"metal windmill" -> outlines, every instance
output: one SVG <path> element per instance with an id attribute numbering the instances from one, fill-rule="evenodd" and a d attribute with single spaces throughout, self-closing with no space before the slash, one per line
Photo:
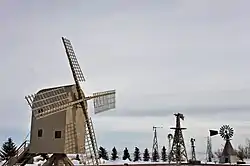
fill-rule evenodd
<path id="1" fill-rule="evenodd" d="M 237 160 L 237 155 L 235 150 L 234 150 L 232 145 L 230 141 L 233 136 L 234 132 L 233 128 L 232 128 L 228 125 L 224 125 L 220 128 L 219 133 L 220 135 L 226 142 L 224 146 L 224 148 L 221 156 L 220 157 L 220 163 L 231 163 Z"/>
<path id="2" fill-rule="evenodd" d="M 191 145 L 191 155 L 192 155 L 191 159 L 192 161 L 196 161 L 196 157 L 195 148 L 195 139 L 193 138 L 190 139 Z"/>
<path id="3" fill-rule="evenodd" d="M 167 137 L 168 139 L 168 147 L 170 153 L 171 145 L 171 141 L 173 140 L 173 136 L 170 132 Z"/>
<path id="4" fill-rule="evenodd" d="M 152 154 L 152 160 L 154 161 L 158 161 L 159 157 L 159 150 L 158 145 L 157 132 L 157 128 L 164 128 L 162 127 L 153 126 L 153 139 Z"/>
<path id="5" fill-rule="evenodd" d="M 216 130 L 211 130 L 210 128 L 209 132 L 209 136 L 207 138 L 207 143 L 206 158 L 207 163 L 208 162 L 212 162 L 212 158 L 214 158 L 214 156 L 212 150 L 212 137 L 218 135 L 218 131 Z"/>
<path id="6" fill-rule="evenodd" d="M 76 84 L 40 90 L 37 94 L 28 96 L 25 97 L 29 104 L 32 110 L 31 137 L 30 148 L 29 153 L 53 153 L 52 157 L 47 161 L 45 165 L 49 165 L 58 164 L 59 162 L 63 162 L 68 165 L 73 165 L 67 159 L 66 154 L 83 154 L 84 163 L 90 165 L 99 165 L 96 139 L 92 123 L 87 110 L 88 108 L 87 101 L 93 99 L 94 101 L 94 112 L 98 113 L 115 108 L 115 90 L 101 92 L 95 93 L 91 96 L 86 97 L 79 83 L 86 80 L 85 79 L 76 57 L 70 41 L 64 37 L 62 37 L 63 44 L 65 48 L 71 70 Z"/>
<path id="7" fill-rule="evenodd" d="M 181 163 L 181 161 L 186 159 L 187 162 L 188 160 L 188 158 L 185 145 L 184 138 L 182 132 L 182 130 L 184 130 L 187 128 L 182 128 L 181 125 L 180 121 L 183 120 L 184 120 L 184 115 L 180 113 L 174 114 L 176 117 L 176 127 L 169 128 L 175 130 L 174 135 L 173 141 L 172 148 L 170 152 L 169 162 L 171 161 L 175 161 L 177 163 Z"/>
<path id="8" fill-rule="evenodd" d="M 170 132 L 167 137 L 168 137 L 168 159 L 170 164 L 170 159 L 171 145 L 171 141 L 173 140 L 173 136 Z"/>

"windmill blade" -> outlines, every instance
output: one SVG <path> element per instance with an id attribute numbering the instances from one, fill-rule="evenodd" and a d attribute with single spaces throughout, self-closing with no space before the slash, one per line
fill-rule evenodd
<path id="1" fill-rule="evenodd" d="M 108 91 L 93 93 L 93 96 L 89 98 L 93 98 L 94 100 L 94 112 L 95 114 L 106 111 L 112 109 L 116 108 L 115 107 L 115 94 L 116 94 L 115 90 L 111 90 L 109 91 Z"/>
<path id="2" fill-rule="evenodd" d="M 29 104 L 30 103 L 31 103 L 31 107 L 34 115 L 36 119 L 45 118 L 43 117 L 49 116 L 56 113 L 63 111 L 68 107 L 83 101 L 83 99 L 74 101 L 72 102 L 69 101 L 68 95 L 63 86 L 59 88 L 54 89 L 43 91 L 45 92 L 40 92 L 35 95 L 30 95 L 25 97 Z"/>
<path id="3" fill-rule="evenodd" d="M 66 52 L 69 62 L 72 72 L 74 79 L 76 83 L 80 82 L 85 81 L 85 79 L 79 64 L 73 49 L 73 47 L 69 39 L 67 39 L 63 37 L 62 38 L 62 39 Z"/>

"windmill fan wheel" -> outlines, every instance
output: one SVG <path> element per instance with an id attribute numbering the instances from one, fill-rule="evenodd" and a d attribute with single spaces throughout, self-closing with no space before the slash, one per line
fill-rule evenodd
<path id="1" fill-rule="evenodd" d="M 220 128 L 219 132 L 220 136 L 225 140 L 228 140 L 233 136 L 234 132 L 233 128 L 232 128 L 228 125 L 224 125 Z"/>
<path id="2" fill-rule="evenodd" d="M 169 140 L 173 139 L 173 135 L 172 134 L 168 134 L 168 138 Z"/>

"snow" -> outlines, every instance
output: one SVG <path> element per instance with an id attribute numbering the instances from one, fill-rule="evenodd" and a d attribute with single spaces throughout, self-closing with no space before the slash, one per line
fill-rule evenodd
<path id="1" fill-rule="evenodd" d="M 124 160 L 118 159 L 114 161 L 110 160 L 105 160 L 101 158 L 100 160 L 100 164 L 105 166 L 106 165 L 124 165 L 126 163 L 130 164 L 128 165 L 139 164 L 168 164 L 168 162 L 164 162 L 160 161 L 158 162 L 144 161 L 140 161 L 134 162 L 127 159 L 128 160 Z M 26 164 L 26 166 L 42 166 L 46 161 L 47 160 L 42 161 L 42 157 L 41 156 L 37 156 L 35 157 L 34 158 L 34 164 Z M 75 154 L 71 154 L 67 156 L 71 159 L 71 160 L 74 165 L 85 165 L 83 164 L 79 164 L 79 161 L 77 160 L 75 160 L 76 155 Z M 245 159 L 243 160 L 247 163 L 245 164 L 239 164 L 242 165 L 249 165 L 250 163 L 250 159 Z M 202 164 L 214 164 L 214 162 L 209 162 L 201 161 Z M 6 161 L 0 161 L 0 166 L 5 162 Z M 231 164 L 219 164 L 222 165 L 231 165 Z M 237 163 L 232 163 L 232 166 L 233 165 Z M 218 165 L 218 162 L 217 163 Z"/>

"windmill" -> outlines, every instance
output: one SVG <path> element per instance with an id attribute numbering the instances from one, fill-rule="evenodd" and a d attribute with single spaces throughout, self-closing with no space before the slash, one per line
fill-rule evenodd
<path id="1" fill-rule="evenodd" d="M 171 147 L 171 141 L 173 140 L 173 136 L 170 132 L 167 137 L 168 139 L 168 148 L 170 151 Z"/>
<path id="2" fill-rule="evenodd" d="M 221 127 L 219 131 L 220 136 L 226 141 L 225 145 L 220 158 L 220 163 L 229 163 L 236 162 L 237 160 L 237 155 L 235 150 L 234 150 L 230 141 L 233 136 L 234 132 L 233 128 L 232 128 L 228 125 L 225 125 L 221 126 Z"/>
<path id="3" fill-rule="evenodd" d="M 180 113 L 178 113 L 173 115 L 177 116 L 176 117 L 176 127 L 172 127 L 169 129 L 173 129 L 175 130 L 173 140 L 172 147 L 170 153 L 169 162 L 171 161 L 175 161 L 176 163 L 180 163 L 184 160 L 188 161 L 188 159 L 185 145 L 184 138 L 182 132 L 182 130 L 184 130 L 187 128 L 182 128 L 181 125 L 181 120 L 184 120 L 184 115 Z"/>
<path id="4" fill-rule="evenodd" d="M 218 131 L 216 130 L 209 130 L 209 136 L 207 138 L 207 143 L 206 158 L 207 163 L 208 162 L 212 162 L 212 158 L 214 157 L 212 150 L 212 137 L 218 135 Z"/>
<path id="5" fill-rule="evenodd" d="M 152 160 L 156 162 L 157 160 L 158 162 L 159 156 L 159 150 L 158 145 L 157 132 L 157 128 L 164 128 L 162 127 L 153 126 L 153 139 L 152 154 Z"/>
<path id="6" fill-rule="evenodd" d="M 62 36 L 62 41 L 65 48 L 71 70 L 74 78 L 75 84 L 40 90 L 39 92 L 34 95 L 30 95 L 25 97 L 32 110 L 31 134 L 29 150 L 29 153 L 37 154 L 42 153 L 53 154 L 44 165 L 50 165 L 62 163 L 66 165 L 73 165 L 67 158 L 66 154 L 84 154 L 82 157 L 85 164 L 92 165 L 99 165 L 99 163 L 96 140 L 92 122 L 87 110 L 88 108 L 87 101 L 94 99 L 94 110 L 95 114 L 111 109 L 115 108 L 115 90 L 113 90 L 95 93 L 91 96 L 87 96 L 86 97 L 79 83 L 85 81 L 85 79 L 70 41 Z"/>
<path id="7" fill-rule="evenodd" d="M 196 157 L 195 148 L 195 139 L 193 138 L 190 139 L 191 145 L 191 155 L 192 155 L 191 159 L 192 161 L 196 161 Z"/>
<path id="8" fill-rule="evenodd" d="M 195 139 L 193 138 L 190 139 L 191 145 L 191 159 L 189 161 L 190 164 L 193 165 L 200 165 L 201 163 L 201 161 L 197 160 L 196 159 L 195 143 Z"/>
<path id="9" fill-rule="evenodd" d="M 171 141 L 173 140 L 173 136 L 170 132 L 167 137 L 168 139 L 168 159 L 170 164 L 170 159 L 171 145 Z"/>

